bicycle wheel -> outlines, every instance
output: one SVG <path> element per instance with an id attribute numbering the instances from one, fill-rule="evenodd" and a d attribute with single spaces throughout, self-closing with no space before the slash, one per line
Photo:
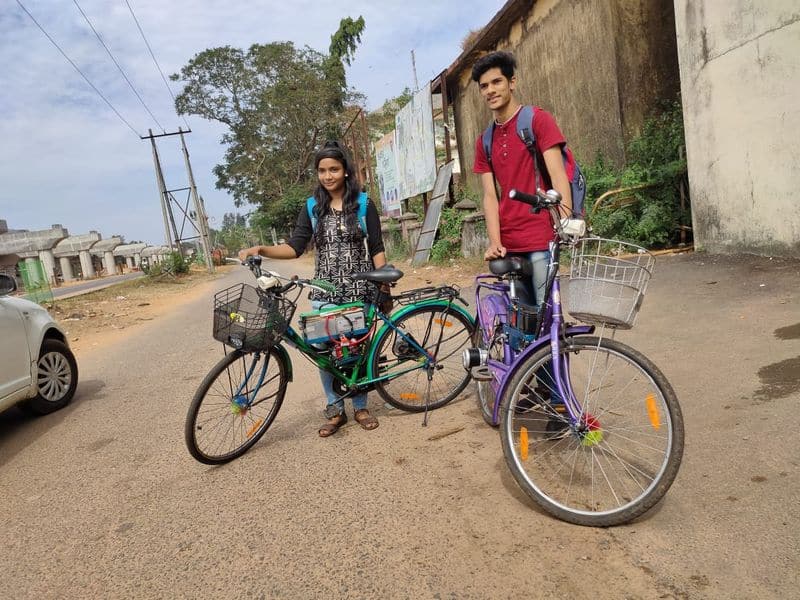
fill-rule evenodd
<path id="1" fill-rule="evenodd" d="M 502 425 L 501 434 L 504 457 L 516 481 L 538 506 L 555 517 L 578 525 L 609 526 L 625 523 L 645 513 L 663 497 L 675 479 L 682 457 L 684 438 L 683 419 L 675 393 L 665 377 L 651 361 L 637 351 L 619 342 L 587 336 L 567 338 L 561 353 L 562 363 L 568 365 L 570 386 L 581 408 L 579 417 L 575 423 L 559 403 L 552 400 L 551 351 L 549 345 L 529 357 L 510 382 L 501 404 Z"/>
<path id="2" fill-rule="evenodd" d="M 185 441 L 190 454 L 198 461 L 207 464 L 219 464 L 228 462 L 242 455 L 262 437 L 272 423 L 284 399 L 288 379 L 287 366 L 278 351 L 273 348 L 268 351 L 253 353 L 231 352 L 220 360 L 203 380 L 190 405 L 185 424 Z"/>
<path id="3" fill-rule="evenodd" d="M 426 409 L 431 410 L 445 405 L 457 396 L 467 385 L 471 375 L 462 366 L 461 351 L 469 346 L 475 325 L 470 317 L 446 304 L 435 304 L 416 307 L 403 315 L 394 323 L 405 335 L 409 336 L 434 357 L 435 363 L 430 367 L 427 359 L 393 330 L 387 327 L 374 342 L 375 346 L 371 367 L 373 377 L 398 374 L 394 377 L 376 383 L 375 388 L 384 400 L 397 408 L 411 412 L 420 412 Z"/>

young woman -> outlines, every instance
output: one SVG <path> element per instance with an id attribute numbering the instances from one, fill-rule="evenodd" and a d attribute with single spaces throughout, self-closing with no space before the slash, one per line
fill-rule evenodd
<path id="1" fill-rule="evenodd" d="M 315 277 L 334 282 L 342 293 L 337 296 L 337 301 L 360 301 L 366 289 L 364 281 L 353 282 L 345 278 L 351 274 L 379 268 L 385 265 L 386 261 L 378 213 L 372 201 L 368 201 L 366 215 L 366 248 L 364 242 L 365 235 L 358 217 L 358 205 L 361 188 L 351 162 L 344 150 L 337 141 L 329 141 L 316 154 L 314 163 L 318 181 L 313 197 L 317 202 L 314 209 L 315 221 L 313 225 L 305 204 L 300 212 L 292 235 L 287 243 L 274 246 L 258 246 L 241 250 L 238 257 L 243 261 L 247 256 L 256 255 L 277 259 L 293 259 L 302 255 L 312 237 L 317 250 L 315 260 Z M 320 437 L 329 437 L 348 421 L 343 402 L 333 389 L 333 377 L 325 371 L 319 372 L 327 398 L 325 413 L 327 421 L 319 430 Z M 367 411 L 367 393 L 351 397 L 355 420 L 366 430 L 378 428 L 378 420 Z M 313 310 L 333 304 L 333 299 L 314 289 L 310 296 Z"/>

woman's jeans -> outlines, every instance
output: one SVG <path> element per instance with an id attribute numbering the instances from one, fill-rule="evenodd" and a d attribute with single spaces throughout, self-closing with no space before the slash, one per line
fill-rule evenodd
<path id="1" fill-rule="evenodd" d="M 320 370 L 320 377 L 327 401 L 326 406 L 326 414 L 329 418 L 344 413 L 344 402 L 333 389 L 334 376 L 326 371 Z M 353 411 L 367 409 L 367 393 L 363 392 L 352 397 Z M 328 302 L 316 300 L 312 300 L 311 303 L 312 310 L 317 310 L 323 307 L 329 307 L 333 305 Z M 324 347 L 324 345 L 315 345 L 318 347 Z"/>

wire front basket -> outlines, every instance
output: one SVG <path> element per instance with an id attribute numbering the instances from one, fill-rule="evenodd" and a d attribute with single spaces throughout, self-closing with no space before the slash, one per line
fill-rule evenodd
<path id="1" fill-rule="evenodd" d="M 643 300 L 647 285 L 652 274 L 655 261 L 653 255 L 640 246 L 620 241 L 597 238 L 586 238 L 578 241 L 573 250 L 566 306 L 568 313 L 574 318 L 590 324 L 600 324 L 620 329 L 632 329 Z"/>
<path id="2" fill-rule="evenodd" d="M 279 342 L 289 325 L 296 306 L 291 300 L 265 293 L 250 285 L 241 283 L 219 292 L 214 296 L 213 323 L 213 337 L 224 344 L 245 351 L 258 351 L 268 349 Z"/>

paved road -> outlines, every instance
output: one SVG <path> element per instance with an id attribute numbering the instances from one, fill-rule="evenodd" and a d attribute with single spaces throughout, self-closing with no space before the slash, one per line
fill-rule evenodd
<path id="1" fill-rule="evenodd" d="M 619 337 L 648 354 L 671 379 L 682 402 L 687 426 L 686 457 L 676 482 L 663 503 L 637 523 L 612 529 L 586 529 L 558 522 L 538 512 L 518 490 L 503 461 L 497 432 L 484 425 L 469 394 L 433 414 L 429 428 L 421 428 L 421 416 L 389 411 L 370 396 L 382 426 L 368 433 L 351 423 L 330 439 L 317 438 L 322 393 L 315 373 L 295 355 L 295 376 L 285 405 L 267 436 L 244 457 L 218 469 L 194 463 L 182 444 L 183 419 L 191 394 L 221 352 L 209 338 L 211 294 L 190 300 L 172 314 L 142 325 L 116 346 L 91 349 L 80 357 L 82 377 L 75 403 L 58 414 L 31 420 L 14 409 L 0 416 L 0 598 L 603 598 L 799 598 L 800 452 L 796 434 L 800 427 L 800 264 L 762 259 L 713 259 L 696 255 L 661 258 L 636 330 Z"/>
<path id="2" fill-rule="evenodd" d="M 133 272 L 120 275 L 110 276 L 58 288 L 52 288 L 54 298 L 59 298 L 63 299 L 108 287 L 132 279 L 136 279 L 144 276 L 144 272 Z"/>

